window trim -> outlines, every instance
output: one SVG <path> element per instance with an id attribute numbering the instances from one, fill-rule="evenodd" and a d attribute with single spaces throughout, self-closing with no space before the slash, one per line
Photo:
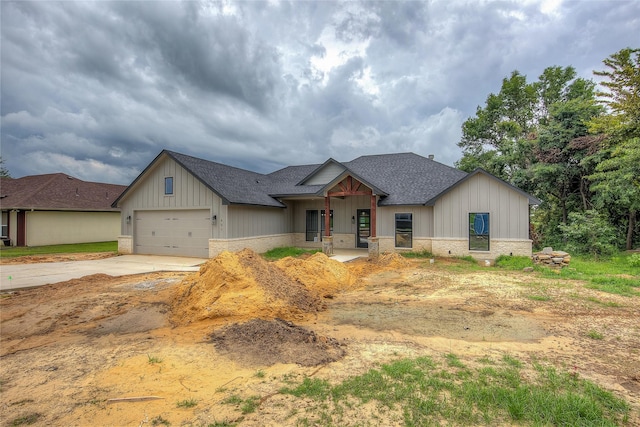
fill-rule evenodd
<path id="1" fill-rule="evenodd" d="M 469 251 L 478 252 L 490 252 L 491 248 L 491 225 L 490 212 L 468 212 L 468 245 Z M 477 231 L 472 228 L 472 215 L 486 215 L 487 221 L 486 229 L 486 233 L 478 234 L 474 231 Z M 486 236 L 487 240 L 486 249 L 480 249 L 472 248 L 471 239 L 476 236 Z M 475 225 L 475 216 L 473 222 Z"/>
<path id="2" fill-rule="evenodd" d="M 164 192 L 165 196 L 173 196 L 174 194 L 174 181 L 173 176 L 169 176 L 164 178 Z M 170 185 L 170 192 L 168 192 L 168 185 Z"/>
<path id="3" fill-rule="evenodd" d="M 396 212 L 394 215 L 394 247 L 398 249 L 413 249 L 413 212 Z M 398 215 L 408 215 L 411 227 L 409 233 L 410 237 L 409 238 L 409 246 L 398 246 Z M 405 232 L 401 234 L 406 234 Z"/>

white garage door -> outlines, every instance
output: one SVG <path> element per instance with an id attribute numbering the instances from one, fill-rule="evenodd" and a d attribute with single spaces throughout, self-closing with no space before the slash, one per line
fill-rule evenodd
<path id="1" fill-rule="evenodd" d="M 134 239 L 135 253 L 142 254 L 171 255 L 177 256 L 208 257 L 208 242 L 211 232 L 210 210 L 180 210 L 178 211 L 135 211 Z"/>

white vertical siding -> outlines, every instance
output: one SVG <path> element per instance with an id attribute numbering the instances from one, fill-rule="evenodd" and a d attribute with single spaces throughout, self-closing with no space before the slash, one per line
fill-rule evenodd
<path id="1" fill-rule="evenodd" d="M 329 163 L 319 170 L 304 183 L 307 185 L 322 185 L 326 184 L 330 182 L 344 171 L 346 169 L 342 166 L 334 163 Z"/>
<path id="2" fill-rule="evenodd" d="M 226 211 L 223 207 L 221 198 L 214 193 L 197 179 L 189 172 L 176 163 L 173 159 L 166 157 L 158 162 L 153 168 L 148 171 L 120 203 L 122 215 L 121 228 L 123 235 L 132 235 L 133 229 L 131 224 L 127 224 L 126 219 L 129 215 L 133 216 L 133 211 L 142 210 L 201 209 L 205 208 L 210 209 L 212 215 L 217 215 L 219 223 L 224 223 Z M 173 177 L 174 195 L 165 195 L 165 177 Z M 225 238 L 223 227 L 213 227 L 213 238 Z"/>
<path id="3" fill-rule="evenodd" d="M 529 234 L 528 225 L 529 205 L 526 197 L 501 182 L 479 173 L 440 198 L 434 206 L 435 224 L 434 233 L 435 237 L 451 237 L 468 238 L 468 214 L 475 212 L 488 212 L 490 216 L 490 233 L 491 239 L 528 239 Z"/>
<path id="4" fill-rule="evenodd" d="M 232 206 L 228 207 L 228 238 L 239 238 L 255 236 L 262 236 L 287 233 L 290 232 L 289 209 L 277 208 L 242 206 Z"/>
<path id="5" fill-rule="evenodd" d="M 413 221 L 413 238 L 429 237 L 433 237 L 433 207 L 429 206 L 386 206 L 377 208 L 377 222 L 378 236 L 395 236 L 395 213 L 411 213 Z"/>

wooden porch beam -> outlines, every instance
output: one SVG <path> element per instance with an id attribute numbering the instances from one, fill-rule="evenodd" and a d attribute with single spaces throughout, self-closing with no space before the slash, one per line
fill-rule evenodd
<path id="1" fill-rule="evenodd" d="M 376 200 L 376 196 L 372 194 L 371 193 L 370 212 L 370 237 L 376 237 L 376 206 L 377 208 Z"/>
<path id="2" fill-rule="evenodd" d="M 328 194 L 325 198 L 325 220 L 324 218 L 325 226 L 325 236 L 330 236 L 330 206 L 330 197 Z"/>

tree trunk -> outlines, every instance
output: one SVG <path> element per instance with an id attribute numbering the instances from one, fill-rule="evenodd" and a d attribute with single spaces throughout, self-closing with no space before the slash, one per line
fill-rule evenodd
<path id="1" fill-rule="evenodd" d="M 626 243 L 626 249 L 628 250 L 632 250 L 633 248 L 633 240 L 636 221 L 636 211 L 634 210 L 630 210 L 629 215 L 628 227 Z"/>
<path id="2" fill-rule="evenodd" d="M 581 177 L 580 182 L 580 191 L 583 204 L 583 207 L 584 211 L 588 210 L 587 198 L 586 189 L 587 184 L 585 181 L 584 177 Z"/>

